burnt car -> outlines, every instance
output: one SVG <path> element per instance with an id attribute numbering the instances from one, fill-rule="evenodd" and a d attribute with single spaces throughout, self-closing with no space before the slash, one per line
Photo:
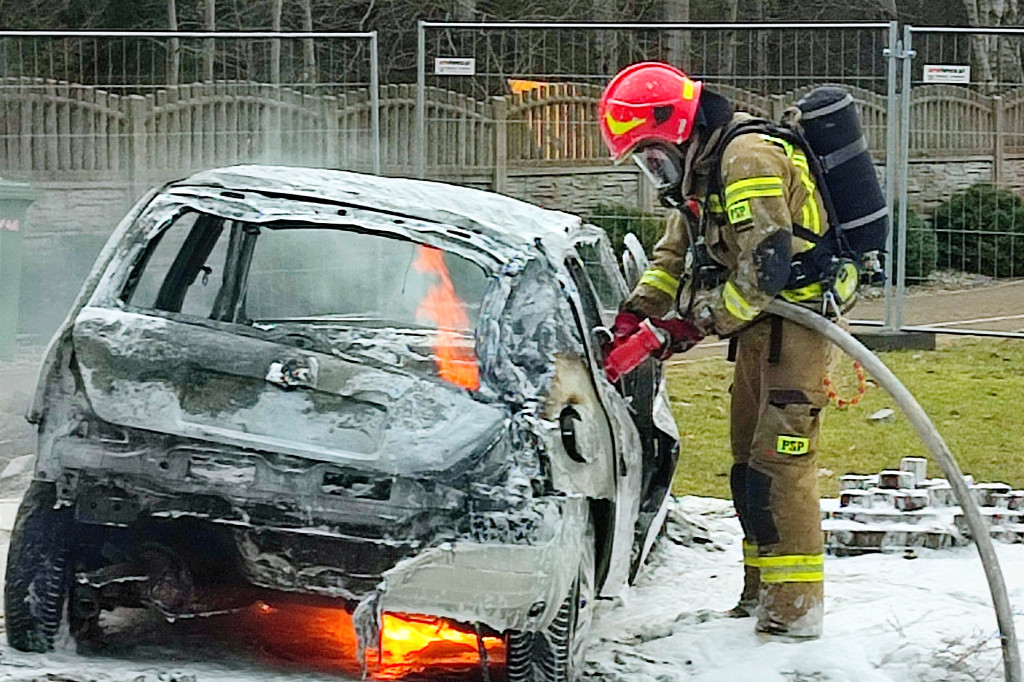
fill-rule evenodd
<path id="1" fill-rule="evenodd" d="M 49 650 L 65 612 L 78 639 L 102 637 L 99 614 L 117 607 L 149 607 L 171 619 L 228 612 L 284 593 L 334 600 L 351 612 L 360 638 L 373 644 L 385 613 L 430 615 L 505 640 L 508 680 L 560 680 L 578 677 L 596 598 L 619 594 L 635 576 L 664 518 L 679 441 L 657 364 L 653 360 L 615 386 L 601 372 L 601 335 L 628 290 L 605 233 L 574 216 L 475 189 L 317 169 L 240 166 L 202 172 L 149 193 L 116 228 L 44 360 L 30 421 L 38 425 L 38 457 L 33 482 L 19 510 L 9 552 L 5 599 L 7 637 L 18 650 Z"/>

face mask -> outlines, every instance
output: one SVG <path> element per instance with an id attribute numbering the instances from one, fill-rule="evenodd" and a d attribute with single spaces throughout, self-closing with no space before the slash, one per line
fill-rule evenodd
<path id="1" fill-rule="evenodd" d="M 681 185 L 683 177 L 682 156 L 674 146 L 660 144 L 650 144 L 638 149 L 632 154 L 632 158 L 656 189 L 659 195 L 667 194 Z"/>

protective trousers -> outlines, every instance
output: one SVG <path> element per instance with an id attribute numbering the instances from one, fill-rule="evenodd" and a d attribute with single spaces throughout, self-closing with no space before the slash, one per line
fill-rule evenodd
<path id="1" fill-rule="evenodd" d="M 823 385 L 833 346 L 822 337 L 794 323 L 770 317 L 739 332 L 731 405 L 731 442 L 734 459 L 731 481 L 734 503 L 744 530 L 745 583 L 740 605 L 754 606 L 758 631 L 800 637 L 819 637 L 822 625 L 824 555 L 819 506 L 817 448 L 821 411 L 828 399 Z"/>

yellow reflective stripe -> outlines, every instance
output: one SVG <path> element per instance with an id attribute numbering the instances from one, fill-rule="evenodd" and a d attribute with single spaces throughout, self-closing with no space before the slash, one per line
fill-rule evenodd
<path id="1" fill-rule="evenodd" d="M 811 230 L 817 234 L 820 229 L 820 223 L 818 226 L 818 231 L 806 226 L 812 224 L 811 212 L 807 201 L 801 208 L 801 226 L 804 226 Z M 801 251 L 808 251 L 812 249 L 817 245 L 814 242 L 802 240 L 803 244 Z"/>
<path id="2" fill-rule="evenodd" d="M 663 270 L 657 269 L 652 269 L 644 272 L 638 283 L 650 285 L 674 298 L 680 285 L 679 280 Z"/>
<path id="3" fill-rule="evenodd" d="M 776 568 L 809 567 L 814 567 L 823 568 L 825 560 L 825 555 L 823 554 L 805 555 L 785 555 L 760 557 L 758 563 L 760 567 L 769 569 Z"/>
<path id="4" fill-rule="evenodd" d="M 748 566 L 752 566 L 756 567 L 758 564 L 758 545 L 744 541 L 742 544 L 744 559 L 744 564 Z"/>
<path id="5" fill-rule="evenodd" d="M 726 308 L 730 314 L 739 319 L 745 321 L 753 320 L 759 312 L 759 309 L 753 306 L 743 298 L 731 281 L 724 285 L 722 293 Z"/>
<path id="6" fill-rule="evenodd" d="M 794 150 L 792 144 L 785 140 L 780 138 L 765 134 L 761 134 L 760 137 L 764 140 L 781 146 L 785 151 L 787 156 L 792 156 Z"/>
<path id="7" fill-rule="evenodd" d="M 727 210 L 739 202 L 755 198 L 774 197 L 783 197 L 783 191 L 781 187 L 752 188 L 738 192 L 729 196 L 726 201 L 726 208 Z"/>
<path id="8" fill-rule="evenodd" d="M 823 292 L 821 282 L 815 282 L 800 288 L 791 290 L 783 290 L 780 294 L 784 300 L 791 302 L 801 302 L 821 296 Z"/>
<path id="9" fill-rule="evenodd" d="M 804 204 L 808 211 L 809 216 L 804 226 L 815 234 L 821 234 L 822 228 L 819 211 L 815 197 L 815 187 L 813 181 L 807 191 L 807 197 Z"/>
<path id="10" fill-rule="evenodd" d="M 738 202 L 749 198 L 783 196 L 783 179 L 776 176 L 761 176 L 738 180 L 728 185 L 725 189 L 725 208 L 727 209 Z"/>
<path id="11" fill-rule="evenodd" d="M 810 571 L 806 572 L 798 571 L 779 573 L 770 572 L 766 574 L 765 570 L 762 567 L 760 575 L 760 582 L 767 584 L 796 583 L 824 582 L 824 571 Z"/>
<path id="12" fill-rule="evenodd" d="M 709 210 L 713 213 L 722 213 L 725 212 L 720 199 L 717 194 L 711 194 L 709 197 Z"/>
<path id="13" fill-rule="evenodd" d="M 800 179 L 808 195 L 802 208 L 803 226 L 816 234 L 821 234 L 822 228 L 820 214 L 814 197 L 816 186 L 805 154 L 795 149 L 792 144 L 783 139 L 768 135 L 761 135 L 762 139 L 781 146 L 790 160 L 800 171 Z M 814 247 L 813 243 L 804 250 L 809 250 Z"/>
<path id="14" fill-rule="evenodd" d="M 822 582 L 824 578 L 824 554 L 817 554 L 813 555 L 789 555 L 765 557 L 760 557 L 757 561 L 757 565 L 760 570 L 760 579 L 762 583 L 772 584 L 798 582 Z"/>

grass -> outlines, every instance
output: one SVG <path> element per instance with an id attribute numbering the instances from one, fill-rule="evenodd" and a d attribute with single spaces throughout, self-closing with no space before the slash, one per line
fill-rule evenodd
<path id="1" fill-rule="evenodd" d="M 1006 483 L 1024 489 L 1024 342 L 1011 339 L 955 340 L 931 352 L 909 351 L 883 353 L 879 356 L 912 393 L 938 427 L 964 473 L 973 474 L 977 481 Z M 730 498 L 728 477 L 731 461 L 728 436 L 729 388 L 733 365 L 717 357 L 670 365 L 667 374 L 672 407 L 681 435 L 682 449 L 672 488 L 675 493 Z M 885 391 L 872 383 L 860 405 L 840 411 L 834 407 L 827 408 L 818 447 L 822 495 L 837 496 L 839 476 L 848 473 L 876 473 L 882 469 L 897 468 L 903 456 L 930 457 L 914 430 Z M 843 355 L 833 369 L 840 396 L 851 396 L 857 387 L 851 361 Z M 886 407 L 897 410 L 893 421 L 869 422 L 868 416 Z M 941 471 L 929 460 L 928 476 L 942 477 Z"/>

